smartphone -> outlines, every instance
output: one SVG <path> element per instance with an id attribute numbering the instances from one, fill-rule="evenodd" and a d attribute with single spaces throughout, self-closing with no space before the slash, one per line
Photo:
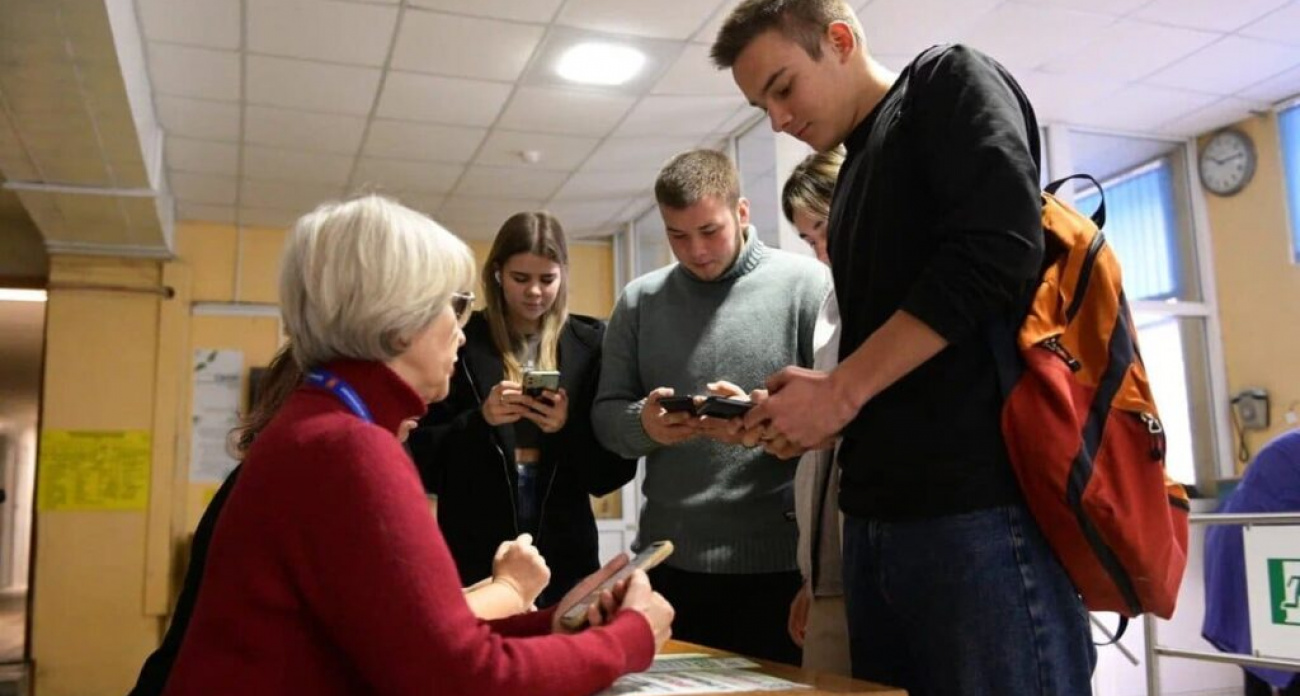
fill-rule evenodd
<path id="1" fill-rule="evenodd" d="M 558 391 L 560 382 L 560 371 L 551 371 L 534 370 L 523 373 L 523 393 L 534 398 L 540 397 L 544 391 Z"/>
<path id="2" fill-rule="evenodd" d="M 695 397 L 691 396 L 672 396 L 662 398 L 658 401 L 659 405 L 668 413 L 676 413 L 680 412 L 689 413 L 694 413 L 696 409 L 695 401 Z"/>
<path id="3" fill-rule="evenodd" d="M 570 630 L 577 630 L 587 624 L 588 609 L 598 600 L 602 592 L 612 587 L 638 569 L 648 571 L 656 566 L 674 552 L 672 541 L 663 540 L 652 543 L 641 550 L 629 563 L 599 585 L 589 594 L 575 604 L 560 617 L 560 624 Z"/>
<path id="4" fill-rule="evenodd" d="M 699 415 L 725 419 L 730 419 L 744 416 L 755 404 L 750 401 L 715 396 L 708 396 L 696 411 Z"/>

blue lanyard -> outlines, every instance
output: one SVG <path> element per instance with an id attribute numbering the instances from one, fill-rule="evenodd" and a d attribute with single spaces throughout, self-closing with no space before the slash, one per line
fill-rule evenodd
<path id="1" fill-rule="evenodd" d="M 369 423 L 373 424 L 374 420 L 367 406 L 355 390 L 346 381 L 330 372 L 322 370 L 311 370 L 306 375 L 306 383 L 327 390 L 335 396 L 358 417 Z"/>

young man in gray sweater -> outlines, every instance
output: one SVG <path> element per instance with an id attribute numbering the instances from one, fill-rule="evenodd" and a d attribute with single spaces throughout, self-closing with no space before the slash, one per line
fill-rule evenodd
<path id="1" fill-rule="evenodd" d="M 811 366 L 813 331 L 819 308 L 830 287 L 829 273 L 814 259 L 766 247 L 749 224 L 749 202 L 740 196 L 737 169 L 726 155 L 712 150 L 692 150 L 672 158 L 659 175 L 654 189 L 676 264 L 640 277 L 627 286 L 614 309 L 604 339 L 601 380 L 592 415 L 596 435 L 605 447 L 627 458 L 646 457 L 645 504 L 640 521 L 639 545 L 666 538 L 675 544 L 675 553 L 651 575 L 653 584 L 676 608 L 674 635 L 680 639 L 799 665 L 799 652 L 786 631 L 787 608 L 802 583 L 796 565 L 797 530 L 792 515 L 793 460 L 779 460 L 759 449 L 742 446 L 723 421 L 667 412 L 658 404 L 663 397 L 723 393 L 722 380 L 748 390 L 762 387 L 767 376 L 787 365 Z"/>

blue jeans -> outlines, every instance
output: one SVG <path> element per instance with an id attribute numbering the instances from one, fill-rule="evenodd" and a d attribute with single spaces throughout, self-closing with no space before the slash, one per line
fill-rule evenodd
<path id="1" fill-rule="evenodd" d="M 853 676 L 901 687 L 914 696 L 1070 696 L 1091 694 L 1090 680 L 1096 657 L 1087 614 L 1070 581 L 1026 509 L 1015 505 L 921 521 L 884 522 L 845 516 L 843 568 Z"/>

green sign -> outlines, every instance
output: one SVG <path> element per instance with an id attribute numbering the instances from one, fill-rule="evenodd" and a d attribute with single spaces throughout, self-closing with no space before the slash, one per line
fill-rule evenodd
<path id="1" fill-rule="evenodd" d="M 1271 615 L 1273 624 L 1294 625 L 1300 626 L 1300 559 L 1268 559 Z"/>

